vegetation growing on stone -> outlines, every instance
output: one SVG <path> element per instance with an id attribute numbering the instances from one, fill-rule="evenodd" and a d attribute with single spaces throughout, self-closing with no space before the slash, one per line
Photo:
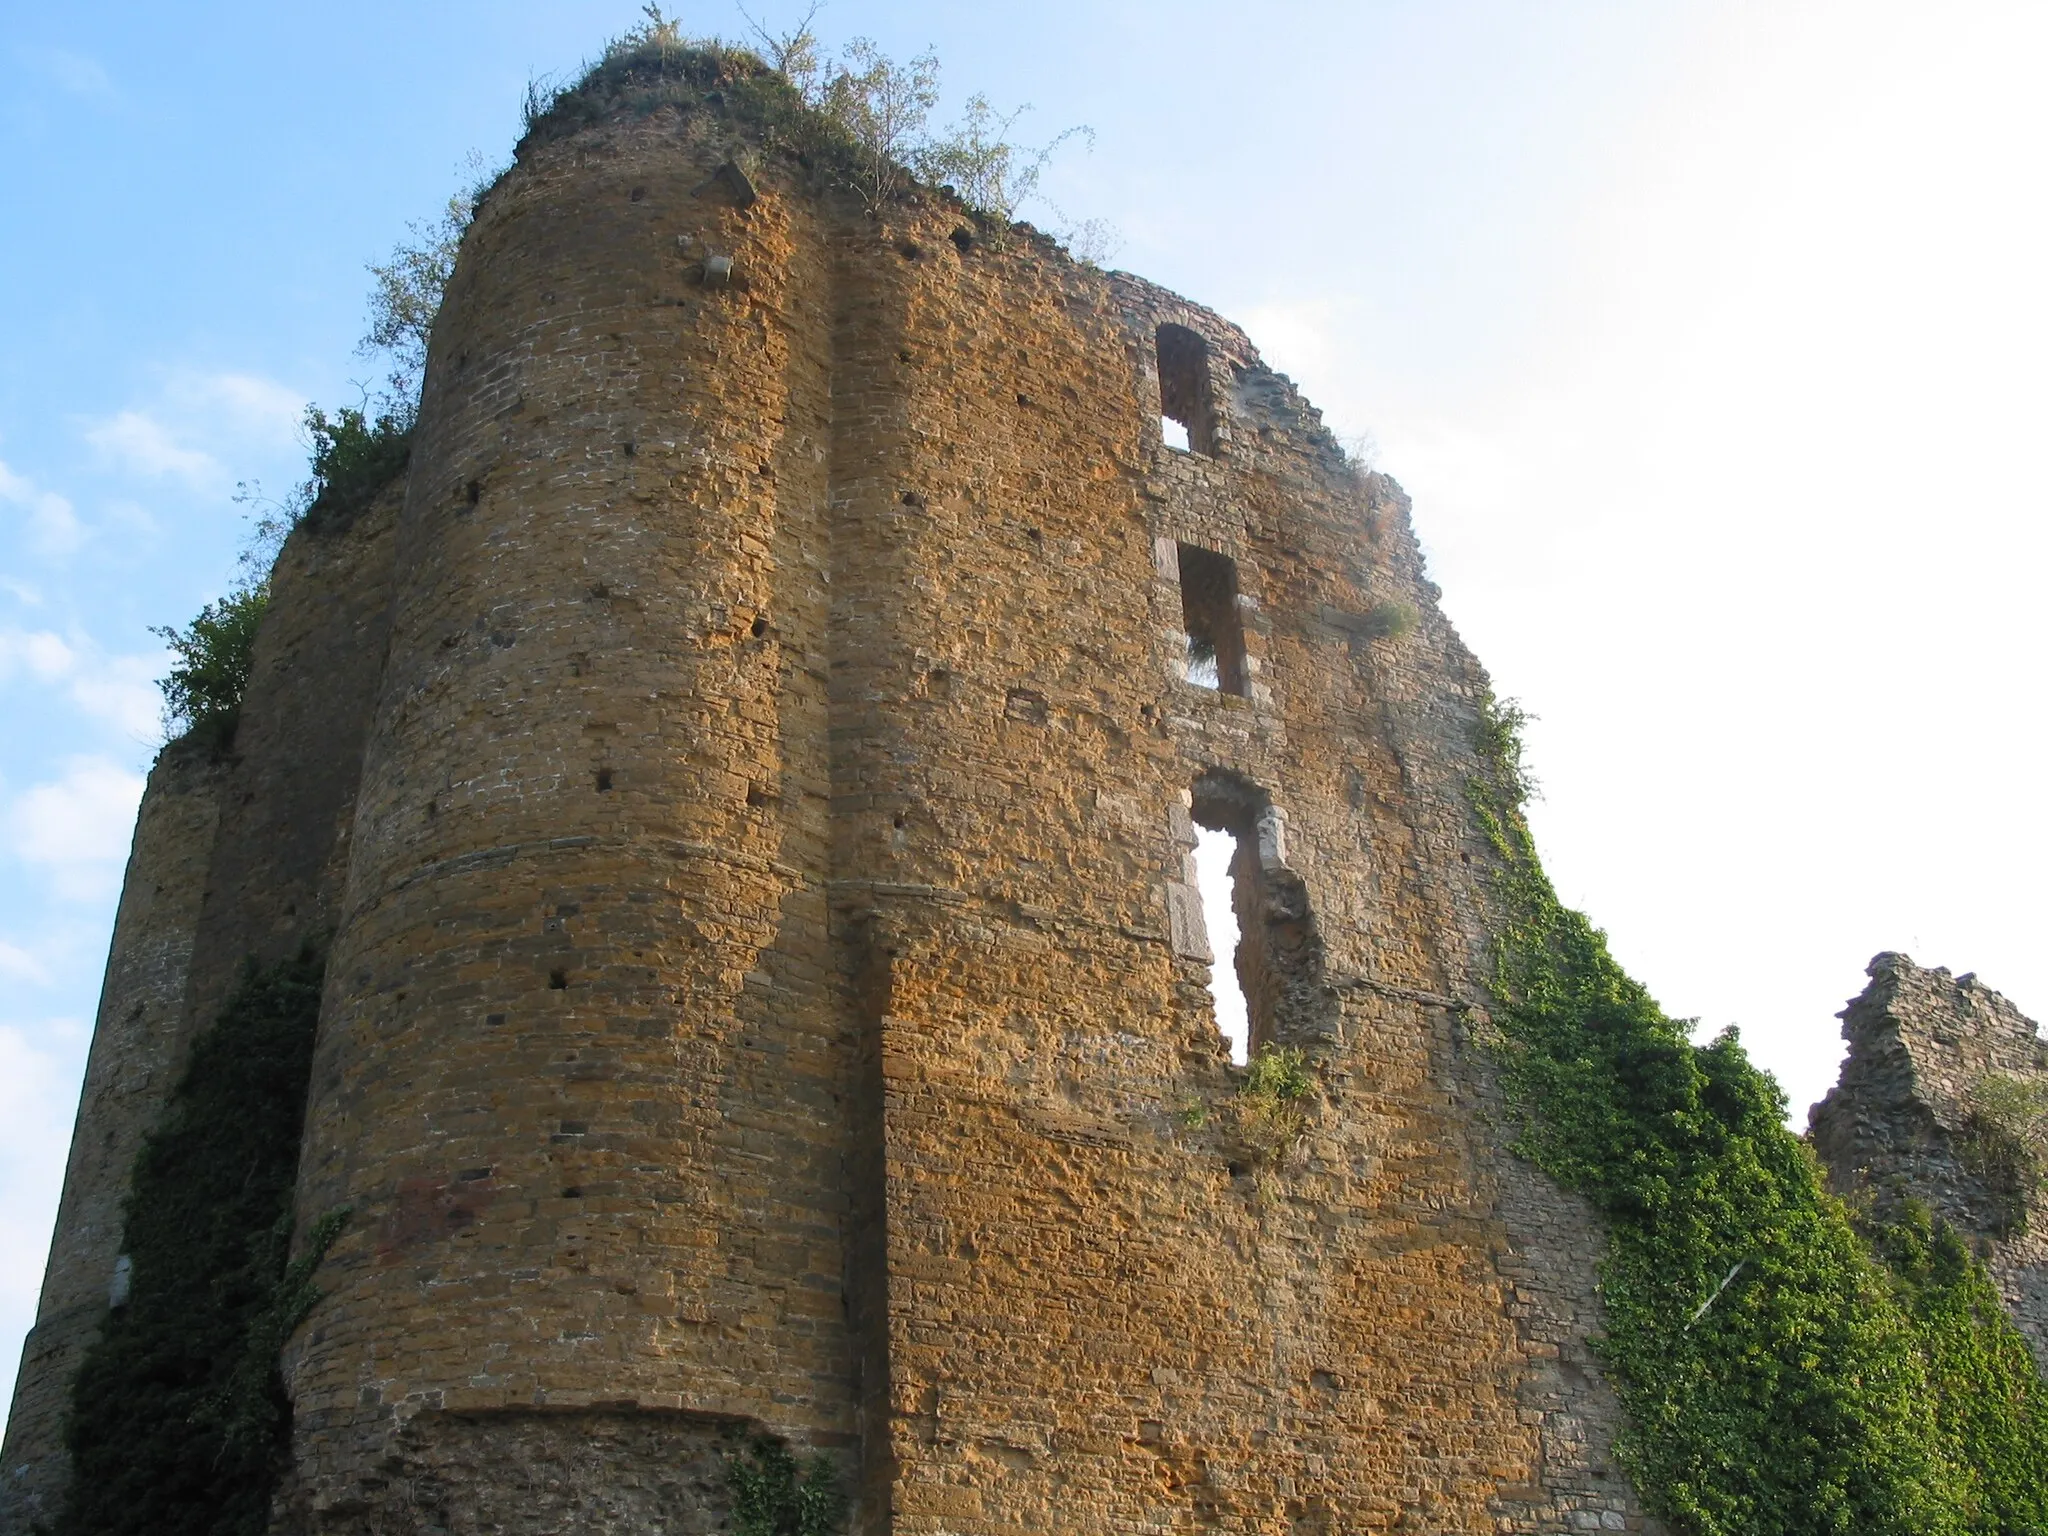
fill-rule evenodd
<path id="1" fill-rule="evenodd" d="M 1381 599 L 1374 602 L 1366 613 L 1365 633 L 1371 639 L 1389 639 L 1398 638 L 1411 632 L 1419 621 L 1419 614 L 1413 605 L 1399 600 Z"/>
<path id="2" fill-rule="evenodd" d="M 1784 1127 L 1785 1100 L 1775 1081 L 1750 1063 L 1732 1030 L 1699 1047 L 1611 957 L 1601 932 L 1558 900 L 1538 862 L 1521 807 L 1529 789 L 1515 708 L 1486 701 L 1477 735 L 1489 771 L 1470 786 L 1474 809 L 1500 860 L 1496 1048 L 1522 1128 L 1517 1150 L 1601 1209 L 1611 1233 L 1601 1276 L 1609 1329 L 1598 1347 L 1629 1417 L 1616 1448 L 1648 1504 L 1692 1536 L 1804 1536 L 1840 1532 L 2003 1536 L 2048 1531 L 2048 1393 L 1981 1267 L 1952 1234 L 1924 1220 L 1868 1227 L 1868 1246 L 1845 1205 L 1827 1194 L 1811 1151 Z"/>
<path id="3" fill-rule="evenodd" d="M 124 1248 L 132 1263 L 129 1297 L 109 1314 L 75 1381 L 66 1437 L 75 1469 L 55 1536 L 260 1536 L 286 1452 L 290 1413 L 277 1367 L 277 1351 L 317 1298 L 310 1276 L 346 1215 L 323 1220 L 299 1260 L 289 1261 L 292 1201 L 323 970 L 320 954 L 309 944 L 290 959 L 260 970 L 252 962 L 213 1027 L 196 1042 L 163 1124 L 144 1144 L 125 1211 Z"/>
<path id="4" fill-rule="evenodd" d="M 529 86 L 523 149 L 566 136 L 618 113 L 646 116 L 667 105 L 688 113 L 708 107 L 727 112 L 759 130 L 771 151 L 786 154 L 828 183 L 853 190 L 871 212 L 883 209 L 920 185 L 946 188 L 998 233 L 1039 190 L 1042 174 L 1061 145 L 1093 136 L 1085 126 L 1069 128 L 1041 146 L 1024 145 L 1011 137 L 1028 106 L 1001 114 L 983 94 L 970 98 L 959 122 L 943 133 L 930 132 L 930 117 L 939 100 L 940 61 L 930 51 L 899 63 L 866 38 L 851 39 L 836 63 L 827 62 L 808 15 L 792 32 L 776 35 L 755 24 L 756 49 L 684 35 L 677 21 L 650 3 L 642 23 L 619 38 L 571 84 Z M 1091 219 L 1062 234 L 1082 260 L 1101 261 L 1117 242 L 1111 226 Z"/>
<path id="5" fill-rule="evenodd" d="M 410 455 L 410 410 L 386 408 L 373 417 L 366 408 L 342 407 L 331 416 L 315 405 L 308 407 L 303 421 L 311 447 L 311 477 L 299 494 L 300 514 L 322 530 L 342 528 L 366 510 L 375 497 L 407 467 Z"/>
<path id="6" fill-rule="evenodd" d="M 780 1441 L 758 1436 L 743 1448 L 726 1454 L 727 1481 L 735 1536 L 835 1536 L 841 1529 L 848 1504 L 831 1458 L 817 1453 L 799 1460 Z"/>
<path id="7" fill-rule="evenodd" d="M 1306 1126 L 1309 1101 L 1315 1092 L 1315 1081 L 1302 1048 L 1278 1046 L 1267 1041 L 1250 1057 L 1229 1110 L 1230 1126 L 1240 1140 L 1266 1163 L 1280 1163 L 1301 1137 Z"/>
<path id="8" fill-rule="evenodd" d="M 370 301 L 370 327 L 357 349 L 361 355 L 387 357 L 391 366 L 387 396 L 389 413 L 402 425 L 408 425 L 421 387 L 431 332 L 464 237 L 494 178 L 485 174 L 477 156 L 469 184 L 452 193 L 438 218 L 409 225 L 409 238 L 398 242 L 387 261 L 368 266 L 374 280 Z"/>
<path id="9" fill-rule="evenodd" d="M 165 723 L 172 736 L 186 736 L 218 757 L 232 748 L 242 699 L 250 674 L 256 632 L 268 603 L 267 582 L 239 590 L 206 605 L 183 630 L 164 626 L 151 629 L 171 648 L 174 659 L 171 670 L 158 682 L 165 699 Z"/>
<path id="10" fill-rule="evenodd" d="M 2048 1531 L 2048 1396 L 2025 1342 L 2010 1322 L 1995 1285 L 1956 1232 L 1916 1201 L 1893 1199 L 1858 1215 L 1857 1226 L 1886 1268 L 1894 1301 L 1911 1321 L 1934 1403 L 1937 1450 L 1946 1471 L 1946 1492 L 1957 1520 L 1952 1529 L 1970 1532 L 2033 1533 Z"/>
<path id="11" fill-rule="evenodd" d="M 2007 1236 L 2025 1232 L 2030 1204 L 2043 1182 L 2043 1163 L 2048 1160 L 2048 1085 L 2027 1082 L 1994 1072 L 1974 1084 L 1969 1095 L 1969 1118 L 1959 1148 L 1965 1162 L 1984 1182 L 1997 1201 L 2001 1228 Z"/>
<path id="12" fill-rule="evenodd" d="M 345 527 L 407 466 L 410 449 L 410 423 L 388 412 L 371 419 L 363 408 L 343 407 L 331 416 L 316 406 L 309 406 L 303 422 L 311 445 L 311 477 L 293 500 L 256 524 L 256 552 L 243 557 L 252 570 L 237 589 L 209 604 L 183 629 L 161 626 L 151 629 L 172 649 L 174 665 L 159 682 L 165 701 L 165 724 L 172 737 L 187 737 L 216 757 L 233 748 L 243 697 L 251 675 L 256 636 L 269 602 L 270 566 L 285 536 L 302 520 L 326 532 Z"/>

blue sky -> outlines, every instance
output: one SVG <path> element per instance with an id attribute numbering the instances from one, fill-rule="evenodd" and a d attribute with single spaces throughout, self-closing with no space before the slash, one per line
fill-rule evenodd
<path id="1" fill-rule="evenodd" d="M 2044 498 L 2035 452 L 2048 411 L 2048 215 L 2043 212 L 2048 12 L 2036 4 L 1871 0 L 1209 4 L 1050 1 L 1012 8 L 835 0 L 818 18 L 829 43 L 865 33 L 899 56 L 936 46 L 950 96 L 1036 104 L 1024 132 L 1091 124 L 1097 142 L 1056 162 L 1037 222 L 1109 218 L 1124 236 L 1114 260 L 1231 315 L 1407 488 L 1448 609 L 1506 691 L 1536 711 L 1537 827 L 1554 874 L 1670 1009 L 1713 1028 L 1733 1021 L 1802 1108 L 1833 1078 L 1838 1010 L 1880 947 L 1980 974 L 2037 1015 L 2048 1003 L 2038 872 L 2048 865 L 2041 814 Z M 355 352 L 370 261 L 441 205 L 470 154 L 506 159 L 529 78 L 567 73 L 637 15 L 630 3 L 73 5 L 0 8 L 0 740 L 0 1384 L 32 1312 L 136 794 L 157 740 L 153 624 L 181 623 L 229 583 L 247 527 L 238 481 L 280 497 L 305 473 L 295 424 L 305 402 L 348 403 L 379 369 Z M 707 4 L 682 13 L 690 31 L 743 31 L 738 13 Z"/>

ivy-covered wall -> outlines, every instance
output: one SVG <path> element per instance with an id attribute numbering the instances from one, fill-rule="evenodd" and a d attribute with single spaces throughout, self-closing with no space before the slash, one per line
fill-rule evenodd
<path id="1" fill-rule="evenodd" d="M 1855 1209 L 1828 1193 L 1813 1151 L 1786 1128 L 1783 1091 L 1748 1060 L 1733 1029 L 1700 1046 L 1610 957 L 1602 933 L 1559 902 L 1537 859 L 1525 819 L 1517 713 L 1489 703 L 1480 734 L 1491 772 L 1472 785 L 1473 807 L 1501 859 L 1497 887 L 1503 910 L 1493 1041 L 1522 1124 L 1520 1151 L 1601 1209 L 1611 1229 L 1602 1286 L 1610 1323 L 1600 1349 L 1630 1420 L 1617 1448 L 1649 1505 L 1695 1536 L 2048 1532 L 2048 1392 L 1980 1264 L 1947 1226 L 1907 1200 Z"/>
<path id="2" fill-rule="evenodd" d="M 1980 1256 L 2041 1367 L 2048 1370 L 2048 1055 L 2035 1022 L 1974 976 L 1918 966 L 1905 955 L 1887 952 L 1869 962 L 1870 985 L 1841 1015 L 1848 1050 L 1837 1085 L 1813 1111 L 1809 1134 L 1835 1192 L 1854 1198 L 1880 1198 L 1902 1189 L 1924 1202 Z"/>
<path id="3" fill-rule="evenodd" d="M 129 1295 L 109 1315 L 75 1382 L 66 1436 L 74 1474 L 55 1536 L 255 1536 L 267 1527 L 271 1497 L 282 1469 L 290 1416 L 277 1370 L 277 1351 L 313 1301 L 310 1273 L 344 1217 L 324 1219 L 292 1263 L 292 1203 L 323 965 L 311 944 L 268 969 L 249 966 L 216 1023 L 196 1043 L 163 1125 L 145 1141 L 126 1210 L 125 1251 L 131 1266 Z"/>

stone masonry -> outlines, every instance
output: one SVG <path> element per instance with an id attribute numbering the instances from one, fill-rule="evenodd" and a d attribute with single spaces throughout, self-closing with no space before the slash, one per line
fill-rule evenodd
<path id="1" fill-rule="evenodd" d="M 1975 1149 L 1977 1096 L 1988 1078 L 2029 1086 L 2048 1099 L 2048 1048 L 2034 1022 L 1972 976 L 1919 967 L 1904 955 L 1884 952 L 1870 961 L 1868 987 L 1840 1015 L 1849 1050 L 1838 1085 L 1812 1112 L 1812 1139 L 1838 1192 L 1852 1197 L 1898 1190 L 1918 1198 L 1975 1244 L 2044 1370 L 2048 1372 L 2048 1201 L 2037 1188 L 2016 1213 L 2010 1193 L 1994 1188 Z"/>
<path id="2" fill-rule="evenodd" d="M 143 1137 L 167 1104 L 189 1039 L 181 1023 L 208 856 L 217 839 L 223 772 L 200 755 L 174 746 L 162 752 L 151 773 L 138 818 L 120 904 L 36 1323 L 27 1336 L 8 1424 L 4 1465 L 0 1463 L 0 1522 L 9 1533 L 25 1533 L 56 1514 L 69 1468 L 61 1436 L 72 1381 L 115 1290 L 122 1248 L 122 1204 Z"/>
<path id="3" fill-rule="evenodd" d="M 471 227 L 436 328 L 406 482 L 348 528 L 303 526 L 286 549 L 232 760 L 160 762 L 142 812 L 47 1283 L 0 1469 L 0 1534 L 24 1536 L 62 1490 L 61 1405 L 114 1276 L 125 1173 L 192 1035 L 213 1015 L 240 960 L 332 933 L 298 1192 L 301 1229 L 337 1206 L 354 1214 L 318 1276 L 325 1297 L 285 1350 L 296 1446 L 275 1528 L 303 1535 L 714 1532 L 727 1518 L 719 1447 L 752 1432 L 835 1458 L 862 1534 L 1655 1530 L 1608 1456 L 1618 1409 L 1593 1360 L 1601 1231 L 1586 1206 L 1515 1158 L 1484 1052 L 1493 854 L 1467 803 L 1485 675 L 1442 618 L 1397 485 L 1348 463 L 1312 409 L 1226 320 L 1145 282 L 1078 264 L 1027 228 L 997 233 L 936 193 L 870 212 L 757 144 L 709 97 L 526 145 Z M 1260 1042 L 1301 1048 L 1318 1084 L 1299 1140 L 1276 1149 L 1232 1128 L 1236 1084 L 1207 983 L 1235 963 Z M 1189 860 L 1198 825 L 1234 834 L 1238 953 L 1211 954 Z"/>
<path id="4" fill-rule="evenodd" d="M 67 1470 L 60 1432 L 72 1377 L 106 1307 L 120 1261 L 121 1205 L 141 1142 L 168 1102 L 192 1039 L 213 1019 L 246 957 L 272 962 L 335 927 L 364 732 L 382 661 L 396 495 L 389 493 L 347 526 L 310 522 L 292 534 L 272 574 L 272 604 L 259 635 L 233 757 L 214 763 L 185 743 L 166 748 L 150 775 L 126 875 L 37 1322 L 26 1344 L 0 1470 L 0 1529 L 12 1533 L 52 1517 Z"/>

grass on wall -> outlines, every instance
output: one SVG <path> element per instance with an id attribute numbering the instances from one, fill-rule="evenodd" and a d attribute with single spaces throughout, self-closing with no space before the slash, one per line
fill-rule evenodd
<path id="1" fill-rule="evenodd" d="M 1598 1348 L 1628 1416 L 1616 1449 L 1647 1503 L 1691 1536 L 2040 1536 L 2048 1531 L 2048 1392 L 1980 1265 L 1950 1231 L 1908 1206 L 1857 1215 L 1826 1191 L 1812 1151 L 1786 1128 L 1783 1090 L 1748 1059 L 1732 1029 L 1701 1046 L 1614 962 L 1598 929 L 1559 902 L 1538 861 L 1521 806 L 1529 790 L 1514 708 L 1486 701 L 1478 733 L 1486 771 L 1470 785 L 1473 810 L 1499 858 L 1495 1047 L 1522 1127 L 1517 1150 L 1601 1209 L 1610 1230 L 1601 1283 L 1609 1324 Z"/>

